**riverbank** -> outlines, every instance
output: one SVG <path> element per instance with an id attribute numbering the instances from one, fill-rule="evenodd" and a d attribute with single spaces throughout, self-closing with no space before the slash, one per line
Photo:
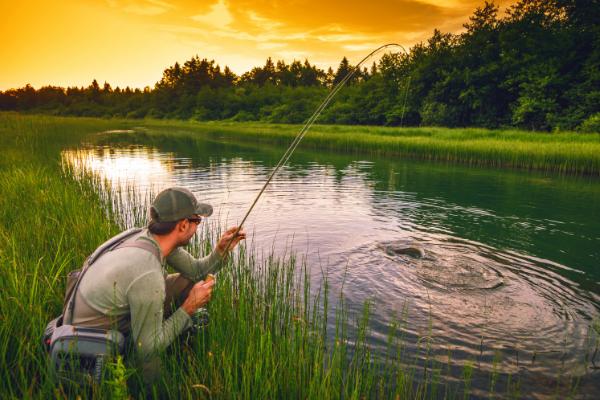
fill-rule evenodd
<path id="1" fill-rule="evenodd" d="M 494 168 L 506 168 L 552 172 L 565 174 L 600 176 L 600 133 L 556 132 L 552 133 L 511 130 L 493 130 L 478 128 L 440 128 L 436 127 L 402 128 L 335 125 L 314 125 L 305 136 L 300 147 L 310 149 L 320 149 L 349 154 L 373 154 L 390 157 L 399 157 Z M 99 126 L 112 126 L 109 141 L 120 140 L 140 143 L 178 141 L 192 143 L 196 136 L 218 140 L 233 140 L 255 144 L 264 143 L 287 146 L 301 129 L 301 125 L 253 123 L 247 122 L 205 122 L 145 119 L 141 120 L 34 116 L 28 116 L 22 118 L 53 120 L 65 122 L 80 120 L 92 125 L 96 120 Z M 6 116 L 19 115 L 14 113 L 2 113 Z"/>
<path id="2" fill-rule="evenodd" d="M 349 154 L 370 154 L 464 164 L 472 166 L 545 171 L 572 174 L 600 176 L 600 134 L 588 134 L 569 132 L 553 133 L 531 132 L 512 130 L 492 130 L 475 128 L 455 129 L 429 127 L 417 128 L 397 128 L 331 125 L 314 125 L 303 139 L 300 148 L 321 149 Z M 125 139 L 143 142 L 151 139 L 160 141 L 173 140 L 192 140 L 197 135 L 223 140 L 232 139 L 257 143 L 268 143 L 287 146 L 300 130 L 301 125 L 287 125 L 227 122 L 192 122 L 153 120 L 130 122 L 133 132 L 121 132 Z"/>

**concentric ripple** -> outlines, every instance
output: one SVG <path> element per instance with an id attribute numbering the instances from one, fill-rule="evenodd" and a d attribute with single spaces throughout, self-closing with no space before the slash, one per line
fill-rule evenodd
<path id="1" fill-rule="evenodd" d="M 535 373 L 541 376 L 555 376 L 558 367 L 576 370 L 586 364 L 584 358 L 590 354 L 591 321 L 599 316 L 597 307 L 585 291 L 576 290 L 577 285 L 554 272 L 556 265 L 548 265 L 525 255 L 503 252 L 483 244 L 443 235 L 419 232 L 419 236 L 407 238 L 392 243 L 415 247 L 418 242 L 426 254 L 423 258 L 402 254 L 391 257 L 381 243 L 369 244 L 352 249 L 345 254 L 348 266 L 348 276 L 360 276 L 360 279 L 347 278 L 345 293 L 351 296 L 375 299 L 377 307 L 397 315 L 407 310 L 405 332 L 417 342 L 419 337 L 434 337 L 430 350 L 442 358 L 452 349 L 456 360 L 478 359 L 481 367 L 492 369 L 496 352 L 503 351 L 502 363 L 507 373 L 517 373 L 525 364 L 528 373 Z M 380 336 L 378 343 L 383 350 L 386 344 L 384 336 Z"/>
<path id="2" fill-rule="evenodd" d="M 401 266 L 408 268 L 423 281 L 423 284 L 433 287 L 450 290 L 475 290 L 494 289 L 504 284 L 504 280 L 500 271 L 502 267 L 497 261 L 483 259 L 475 254 L 460 252 L 452 252 L 447 249 L 432 246 L 424 247 L 415 242 L 397 241 L 378 244 L 378 248 L 384 251 L 386 255 Z"/>

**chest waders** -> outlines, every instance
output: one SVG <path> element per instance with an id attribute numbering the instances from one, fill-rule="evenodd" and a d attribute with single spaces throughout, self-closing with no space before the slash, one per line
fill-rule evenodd
<path id="1" fill-rule="evenodd" d="M 102 329 L 73 325 L 76 293 L 82 279 L 87 271 L 101 255 L 119 248 L 130 247 L 140 248 L 149 252 L 159 258 L 159 250 L 152 244 L 145 241 L 127 241 L 142 232 L 142 228 L 132 228 L 108 240 L 95 250 L 86 260 L 81 269 L 70 272 L 67 278 L 67 285 L 62 314 L 47 325 L 43 337 L 43 344 L 49 354 L 49 366 L 51 374 L 60 381 L 76 383 L 89 382 L 100 383 L 103 373 L 105 360 L 109 357 L 124 354 L 126 341 L 123 333 L 115 329 Z"/>

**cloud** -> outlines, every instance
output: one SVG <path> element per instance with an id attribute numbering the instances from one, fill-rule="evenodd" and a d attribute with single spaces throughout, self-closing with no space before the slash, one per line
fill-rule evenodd
<path id="1" fill-rule="evenodd" d="M 163 14 L 175 7 L 166 1 L 156 0 L 107 0 L 108 5 L 111 7 L 120 9 L 126 12 L 143 16 L 155 16 Z"/>
<path id="2" fill-rule="evenodd" d="M 281 58 L 289 60 L 297 60 L 304 59 L 310 57 L 311 53 L 307 51 L 299 50 L 294 50 L 290 49 L 290 50 L 281 51 L 277 51 L 275 54 Z"/>
<path id="3" fill-rule="evenodd" d="M 224 1 L 225 0 L 220 0 L 219 2 L 211 6 L 209 12 L 203 14 L 193 15 L 191 19 L 202 24 L 214 27 L 221 27 L 230 25 L 234 19 L 227 6 Z"/>
<path id="4" fill-rule="evenodd" d="M 357 0 L 334 1 L 300 0 L 288 1 L 266 0 L 108 0 L 113 5 L 113 9 L 134 13 L 157 31 L 166 33 L 179 43 L 190 47 L 190 56 L 196 54 L 224 63 L 232 62 L 236 72 L 248 70 L 257 65 L 255 61 L 268 57 L 283 58 L 286 62 L 296 59 L 308 58 L 310 62 L 321 66 L 336 65 L 344 55 L 352 62 L 359 60 L 368 52 L 385 43 L 399 43 L 408 49 L 413 45 L 428 39 L 435 28 L 448 32 L 459 32 L 477 6 L 483 6 L 483 0 L 380 0 L 366 4 Z M 515 0 L 500 0 L 501 5 L 515 2 Z"/>
<path id="5" fill-rule="evenodd" d="M 458 32 L 477 6 L 481 6 L 482 0 L 380 0 L 367 4 L 357 0 L 336 1 L 308 0 L 283 1 L 263 0 L 211 0 L 199 2 L 194 0 L 172 0 L 168 3 L 161 0 L 107 0 L 128 9 L 145 7 L 147 13 L 162 11 L 161 15 L 155 15 L 163 26 L 172 26 L 171 31 L 180 30 L 181 34 L 200 36 L 206 40 L 237 40 L 240 45 L 253 43 L 258 50 L 278 49 L 283 44 L 297 47 L 301 42 L 310 51 L 333 44 L 348 51 L 359 51 L 371 43 L 400 42 L 406 46 L 410 46 L 429 37 L 435 27 L 446 32 Z M 514 1 L 500 0 L 501 5 Z M 271 46 L 270 42 L 278 43 Z"/>
<path id="6" fill-rule="evenodd" d="M 257 48 L 263 50 L 275 49 L 279 49 L 287 46 L 287 44 L 285 43 L 280 43 L 272 42 L 270 43 L 261 43 L 257 44 Z"/>
<path id="7" fill-rule="evenodd" d="M 325 26 L 337 25 L 342 29 L 347 31 L 370 32 L 391 32 L 401 30 L 410 30 L 428 24 L 439 23 L 453 14 L 453 10 L 448 8 L 413 0 L 379 0 L 375 2 L 366 3 L 358 0 L 334 1 L 299 0 L 291 2 L 277 2 L 266 0 L 229 0 L 231 10 L 242 10 L 246 13 L 250 10 L 261 18 L 278 22 L 289 29 L 300 30 L 308 30 L 319 29 Z"/>
<path id="8" fill-rule="evenodd" d="M 246 15 L 247 15 L 248 19 L 253 22 L 255 26 L 260 28 L 264 30 L 271 30 L 278 29 L 284 27 L 284 23 L 266 18 L 259 15 L 254 11 L 248 11 Z"/>
<path id="9" fill-rule="evenodd" d="M 348 33 L 339 33 L 335 31 L 331 32 L 332 31 L 323 31 L 323 32 L 315 34 L 315 39 L 325 42 L 332 42 L 336 43 L 341 42 L 351 42 L 362 41 L 370 39 L 373 35 L 358 34 Z"/>
<path id="10" fill-rule="evenodd" d="M 381 45 L 382 44 L 376 43 L 363 43 L 359 44 L 346 44 L 341 47 L 345 49 L 353 52 L 362 51 L 366 52 L 367 51 L 375 49 Z"/>

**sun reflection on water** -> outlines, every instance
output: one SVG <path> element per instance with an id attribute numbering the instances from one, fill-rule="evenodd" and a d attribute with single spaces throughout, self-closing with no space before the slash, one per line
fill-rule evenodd
<path id="1" fill-rule="evenodd" d="M 111 183 L 114 189 L 123 185 L 134 184 L 143 191 L 156 186 L 156 182 L 162 182 L 166 185 L 174 183 L 172 177 L 175 167 L 175 154 L 160 152 L 158 150 L 141 146 L 133 146 L 121 148 L 103 146 L 101 147 L 85 148 L 62 152 L 63 161 L 73 166 L 75 170 L 85 170 L 94 172 Z"/>

